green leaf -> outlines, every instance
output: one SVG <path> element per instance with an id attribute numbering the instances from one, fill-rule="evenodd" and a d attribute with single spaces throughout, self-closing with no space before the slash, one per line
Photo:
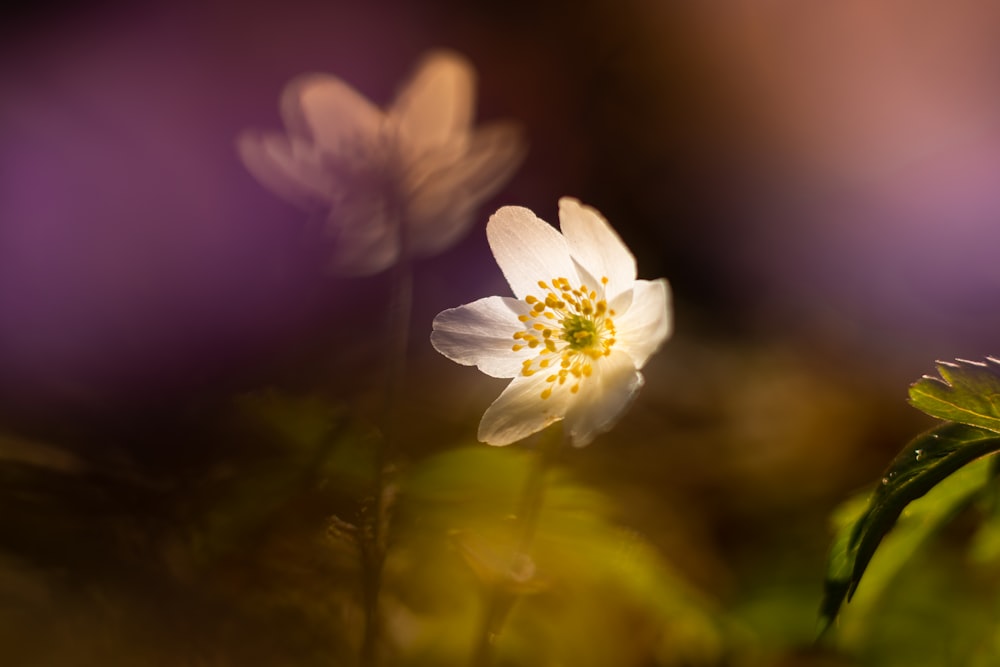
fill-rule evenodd
<path id="1" fill-rule="evenodd" d="M 919 436 L 910 442 L 891 464 L 863 510 L 856 504 L 849 508 L 831 551 L 821 615 L 828 626 L 836 616 L 845 599 L 850 600 L 879 545 L 896 523 L 905 508 L 972 461 L 1000 450 L 1000 437 L 994 432 L 962 424 L 946 423 Z M 959 507 L 972 493 L 982 487 L 986 479 L 985 474 L 961 481 L 969 483 L 945 498 L 937 498 L 923 510 L 935 515 L 935 521 L 943 520 Z"/>
<path id="2" fill-rule="evenodd" d="M 1000 359 L 989 357 L 983 362 L 960 360 L 953 362 L 938 362 L 937 367 L 941 377 L 925 376 L 912 385 L 909 392 L 911 405 L 930 415 L 945 420 L 976 426 L 1000 433 Z"/>

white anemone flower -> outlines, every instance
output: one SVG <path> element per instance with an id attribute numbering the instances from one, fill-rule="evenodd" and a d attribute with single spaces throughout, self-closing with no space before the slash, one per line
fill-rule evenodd
<path id="1" fill-rule="evenodd" d="M 526 208 L 510 206 L 499 209 L 488 221 L 487 234 L 492 252 L 516 298 L 493 296 L 442 312 L 434 319 L 431 342 L 439 352 L 459 364 L 476 366 L 487 375 L 513 380 L 486 411 L 479 426 L 478 439 L 492 445 L 507 445 L 522 439 L 561 419 L 574 446 L 586 446 L 599 434 L 609 430 L 632 401 L 644 381 L 640 370 L 669 335 L 672 327 L 669 286 L 666 280 L 637 280 L 635 258 L 599 212 L 569 197 L 558 202 L 561 233 Z"/>
<path id="2" fill-rule="evenodd" d="M 517 127 L 507 122 L 472 128 L 475 96 L 475 71 L 469 62 L 454 52 L 438 51 L 427 54 L 391 106 L 384 112 L 336 76 L 310 73 L 293 79 L 283 91 L 280 107 L 287 133 L 247 131 L 238 138 L 238 150 L 247 168 L 261 183 L 281 197 L 325 217 L 325 227 L 333 245 L 332 270 L 346 275 L 370 275 L 387 269 L 403 257 L 419 257 L 437 254 L 453 244 L 469 229 L 477 206 L 500 188 L 521 161 L 525 148 Z"/>

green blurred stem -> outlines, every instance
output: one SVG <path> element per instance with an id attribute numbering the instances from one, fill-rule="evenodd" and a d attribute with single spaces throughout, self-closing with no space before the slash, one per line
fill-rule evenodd
<path id="1" fill-rule="evenodd" d="M 519 534 L 507 571 L 503 573 L 487 588 L 482 622 L 476 638 L 470 667 L 489 667 L 493 664 L 495 644 L 502 631 L 511 609 L 519 596 L 517 589 L 520 568 L 531 565 L 530 553 L 541 509 L 544 503 L 546 476 L 561 449 L 560 444 L 569 442 L 569 436 L 560 425 L 544 435 L 539 449 L 530 468 L 522 490 L 517 513 Z"/>
<path id="2" fill-rule="evenodd" d="M 381 635 L 379 601 L 386 550 L 392 488 L 390 477 L 397 444 L 398 409 L 404 384 L 413 292 L 413 278 L 404 225 L 399 224 L 400 258 L 393 269 L 391 298 L 386 322 L 387 358 L 384 399 L 381 417 L 382 438 L 375 454 L 375 466 L 370 509 L 364 518 L 364 529 L 360 542 L 364 612 L 364 631 L 360 660 L 362 667 L 375 667 L 378 663 L 378 647 Z"/>

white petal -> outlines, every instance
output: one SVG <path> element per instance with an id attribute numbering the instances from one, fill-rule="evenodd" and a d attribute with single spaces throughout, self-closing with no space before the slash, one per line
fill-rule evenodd
<path id="1" fill-rule="evenodd" d="M 569 248 L 563 235 L 526 208 L 514 206 L 507 206 L 498 210 L 489 220 L 487 226 L 487 236 L 491 249 L 498 264 L 516 296 L 521 299 L 530 294 L 543 293 L 538 284 L 539 280 L 549 281 L 553 278 L 562 277 L 574 283 L 579 281 L 578 275 L 569 252 Z"/>
<path id="2" fill-rule="evenodd" d="M 542 373 L 529 377 L 519 376 L 514 378 L 504 391 L 485 412 L 480 424 L 478 434 L 479 440 L 491 445 L 502 446 L 517 442 L 559 420 L 565 415 L 569 392 L 556 392 L 546 399 L 541 398 L 541 392 L 549 386 Z"/>
<path id="3" fill-rule="evenodd" d="M 281 102 L 282 116 L 291 134 L 313 139 L 320 148 L 333 155 L 353 154 L 374 145 L 384 121 L 384 113 L 347 84 L 335 77 L 323 74 L 307 74 L 296 78 L 286 86 Z"/>
<path id="4" fill-rule="evenodd" d="M 445 249 L 462 237 L 474 220 L 476 209 L 481 202 L 494 194 L 507 180 L 523 159 L 524 145 L 518 128 L 512 125 L 497 125 L 475 132 L 469 145 L 467 154 L 437 167 L 413 190 L 409 204 L 410 239 L 414 252 L 424 255 L 434 254 Z"/>
<path id="5" fill-rule="evenodd" d="M 596 361 L 593 365 L 593 375 L 581 382 L 579 391 L 571 402 L 566 417 L 566 427 L 575 446 L 581 447 L 590 443 L 597 435 L 610 429 L 625 411 L 643 384 L 643 379 L 629 356 L 623 352 L 613 350 L 611 354 Z"/>
<path id="6" fill-rule="evenodd" d="M 605 290 L 609 301 L 630 288 L 636 277 L 636 263 L 634 257 L 605 219 L 595 209 L 583 205 L 575 199 L 563 196 L 559 203 L 560 228 L 566 239 L 572 254 L 596 278 L 607 277 L 609 280 Z"/>
<path id="7" fill-rule="evenodd" d="M 530 307 L 523 302 L 509 297 L 492 296 L 442 312 L 435 317 L 432 325 L 431 342 L 437 351 L 453 361 L 465 365 L 475 365 L 483 372 L 494 377 L 513 378 L 521 372 L 523 360 L 537 356 L 535 350 L 526 349 L 516 352 L 511 349 L 514 343 L 513 333 L 525 327 L 516 317 L 528 313 Z"/>
<path id="8" fill-rule="evenodd" d="M 274 133 L 245 132 L 237 139 L 237 149 L 247 169 L 266 187 L 279 196 L 308 209 L 318 203 L 329 203 L 333 195 L 335 177 L 323 168 L 319 154 L 303 141 Z"/>
<path id="9" fill-rule="evenodd" d="M 617 345 L 632 358 L 637 368 L 642 368 L 650 356 L 655 352 L 672 332 L 672 320 L 669 285 L 664 278 L 654 281 L 637 280 L 634 285 L 632 304 L 626 311 L 614 318 L 617 334 Z"/>
<path id="10" fill-rule="evenodd" d="M 453 137 L 467 133 L 473 114 L 475 79 L 475 73 L 470 63 L 456 52 L 437 51 L 424 58 L 412 79 L 401 92 L 389 112 L 390 121 L 399 132 L 402 141 L 412 155 L 418 155 L 424 151 L 447 142 Z"/>

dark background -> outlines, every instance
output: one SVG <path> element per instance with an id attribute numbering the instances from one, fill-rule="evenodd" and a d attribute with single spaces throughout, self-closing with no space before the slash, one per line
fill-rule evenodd
<path id="1" fill-rule="evenodd" d="M 1000 321 L 992 305 L 1000 285 L 994 254 L 998 150 L 996 60 L 990 56 L 998 21 L 990 3 L 844 3 L 824 8 L 730 1 L 699 8 L 690 3 L 452 3 L 446 2 L 118 3 L 30 5 L 5 20 L 0 105 L 2 168 L 0 207 L 0 360 L 4 393 L 12 399 L 76 403 L 213 381 L 285 344 L 283 337 L 312 327 L 329 304 L 367 286 L 318 285 L 301 268 L 298 214 L 256 185 L 233 152 L 234 136 L 247 127 L 279 129 L 276 100 L 286 80 L 306 70 L 333 71 L 380 104 L 387 104 L 422 52 L 449 46 L 467 55 L 479 70 L 479 118 L 518 120 L 526 129 L 531 154 L 513 182 L 481 212 L 484 222 L 494 205 L 517 202 L 552 220 L 559 195 L 573 195 L 603 211 L 638 255 L 643 277 L 668 276 L 675 288 L 681 332 L 698 323 L 734 335 L 804 339 L 836 354 L 874 362 L 865 371 L 907 382 L 937 358 L 989 355 Z M 485 249 L 482 233 L 474 233 L 434 268 L 457 292 L 429 297 L 431 311 L 483 292 Z"/>

